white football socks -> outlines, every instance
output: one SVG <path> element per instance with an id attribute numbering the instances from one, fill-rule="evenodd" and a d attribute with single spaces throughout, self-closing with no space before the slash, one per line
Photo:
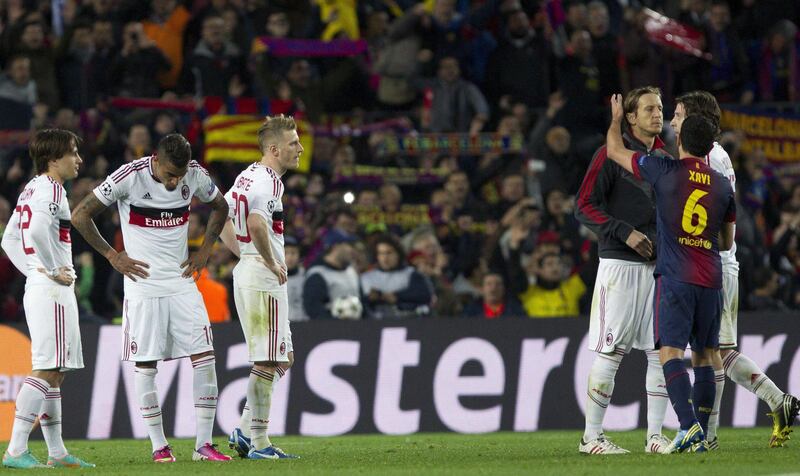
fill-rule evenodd
<path id="1" fill-rule="evenodd" d="M 645 351 L 647 359 L 646 381 L 647 407 L 647 424 L 648 428 L 647 435 L 661 434 L 667 408 L 670 402 L 666 387 L 663 368 L 660 362 L 659 351 L 655 350 Z"/>
<path id="2" fill-rule="evenodd" d="M 218 399 L 218 388 L 215 367 L 215 359 L 214 355 L 210 355 L 198 359 L 192 362 L 193 372 L 193 392 L 196 420 L 196 448 L 198 449 L 207 444 L 211 444 Z"/>
<path id="3" fill-rule="evenodd" d="M 63 458 L 68 455 L 62 437 L 62 409 L 60 388 L 54 388 L 50 387 L 42 406 L 40 413 L 40 423 L 45 440 L 47 444 L 49 456 L 55 458 Z"/>
<path id="4" fill-rule="evenodd" d="M 168 444 L 164 434 L 161 409 L 159 403 L 155 380 L 158 370 L 155 368 L 135 367 L 134 383 L 135 390 L 139 400 L 141 414 L 147 427 L 148 434 L 151 440 L 152 448 L 154 452 Z"/>
<path id="5" fill-rule="evenodd" d="M 706 436 L 707 441 L 712 441 L 716 436 L 719 425 L 719 412 L 720 412 L 722 396 L 724 391 L 725 377 L 725 370 L 714 370 L 716 388 L 715 399 L 713 409 L 709 419 L 708 428 L 708 433 Z"/>
<path id="6" fill-rule="evenodd" d="M 589 375 L 587 394 L 587 399 L 585 423 L 584 442 L 588 442 L 595 439 L 603 432 L 602 427 L 603 419 L 614 389 L 614 380 L 623 356 L 617 353 L 597 353 Z"/>
<path id="7" fill-rule="evenodd" d="M 247 394 L 251 417 L 250 425 L 251 441 L 252 446 L 258 451 L 272 445 L 267 433 L 273 386 L 274 374 L 274 369 L 265 370 L 262 366 L 258 368 L 252 367 L 248 385 Z"/>
<path id="8" fill-rule="evenodd" d="M 29 436 L 36 418 L 38 416 L 49 388 L 49 384 L 44 380 L 33 377 L 27 377 L 23 382 L 15 402 L 15 417 L 12 430 L 11 439 L 7 451 L 12 456 L 18 456 L 26 451 Z"/>
<path id="9" fill-rule="evenodd" d="M 779 407 L 782 403 L 784 393 L 763 372 L 753 361 L 746 356 L 736 351 L 731 351 L 723 361 L 725 372 L 727 376 L 737 384 L 742 386 L 758 396 L 759 398 L 767 403 L 772 411 Z"/>

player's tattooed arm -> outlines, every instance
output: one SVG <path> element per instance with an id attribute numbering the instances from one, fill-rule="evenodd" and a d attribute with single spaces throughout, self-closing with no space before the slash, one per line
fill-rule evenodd
<path id="1" fill-rule="evenodd" d="M 116 270 L 134 281 L 138 278 L 147 278 L 149 274 L 146 269 L 150 268 L 148 264 L 128 257 L 126 251 L 118 252 L 102 237 L 93 219 L 108 208 L 91 192 L 81 201 L 72 213 L 72 223 L 85 240 L 99 253 L 107 259 Z"/>
<path id="2" fill-rule="evenodd" d="M 183 277 L 187 277 L 194 276 L 196 281 L 199 277 L 199 273 L 206 265 L 214 245 L 219 237 L 224 225 L 228 218 L 229 205 L 222 194 L 218 193 L 210 204 L 212 208 L 202 245 L 197 251 L 190 255 L 188 259 L 181 264 L 181 268 L 184 268 Z"/>
<path id="3" fill-rule="evenodd" d="M 631 162 L 631 157 L 635 152 L 626 148 L 622 138 L 622 133 L 621 129 L 624 116 L 621 94 L 614 94 L 611 98 L 612 117 L 610 126 L 607 133 L 607 139 L 606 144 L 607 152 L 607 156 L 622 167 L 629 172 L 633 173 Z"/>

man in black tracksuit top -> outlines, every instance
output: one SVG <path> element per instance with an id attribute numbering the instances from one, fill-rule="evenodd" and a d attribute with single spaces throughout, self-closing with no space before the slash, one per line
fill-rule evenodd
<path id="1" fill-rule="evenodd" d="M 668 401 L 663 372 L 653 340 L 653 313 L 656 223 L 655 193 L 648 183 L 640 180 L 606 157 L 606 147 L 602 146 L 595 154 L 579 190 L 575 217 L 598 236 L 600 261 L 592 302 L 588 348 L 596 353 L 588 379 L 585 432 L 579 447 L 580 452 L 590 454 L 612 454 L 629 453 L 604 437 L 602 425 L 606 409 L 610 403 L 616 373 L 624 355 L 634 348 L 646 351 L 648 362 L 646 380 L 648 407 L 648 436 L 645 446 L 645 452 L 660 453 L 671 441 L 660 433 Z M 659 90 L 651 86 L 632 90 L 625 98 L 623 106 L 628 126 L 624 134 L 626 147 L 644 153 L 669 155 L 661 150 L 664 145 L 658 136 L 663 126 L 662 104 Z"/>

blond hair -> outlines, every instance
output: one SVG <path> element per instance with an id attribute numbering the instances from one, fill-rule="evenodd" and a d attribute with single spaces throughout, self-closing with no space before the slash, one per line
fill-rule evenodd
<path id="1" fill-rule="evenodd" d="M 264 153 L 270 142 L 271 141 L 275 141 L 283 131 L 291 131 L 296 130 L 297 126 L 293 117 L 281 114 L 274 116 L 267 116 L 257 132 L 260 152 Z"/>

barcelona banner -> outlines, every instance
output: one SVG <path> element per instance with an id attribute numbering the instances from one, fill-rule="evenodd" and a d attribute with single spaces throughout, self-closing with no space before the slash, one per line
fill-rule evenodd
<path id="1" fill-rule="evenodd" d="M 800 114 L 794 113 L 779 113 L 761 110 L 752 107 L 724 106 L 722 111 L 721 126 L 723 130 L 742 130 L 745 136 L 745 140 L 742 146 L 742 151 L 748 154 L 755 150 L 763 150 L 766 158 L 774 165 L 784 167 L 789 166 L 792 170 L 796 170 L 795 174 L 800 173 Z"/>
<path id="2" fill-rule="evenodd" d="M 210 117 L 204 121 L 203 126 L 205 137 L 205 162 L 220 161 L 255 162 L 260 160 L 261 156 L 258 145 L 257 132 L 263 121 L 263 117 L 248 115 L 231 115 L 217 114 Z M 311 159 L 313 152 L 313 132 L 310 124 L 303 120 L 295 119 L 297 129 L 304 151 L 300 158 L 299 172 L 306 172 L 310 171 Z"/>

